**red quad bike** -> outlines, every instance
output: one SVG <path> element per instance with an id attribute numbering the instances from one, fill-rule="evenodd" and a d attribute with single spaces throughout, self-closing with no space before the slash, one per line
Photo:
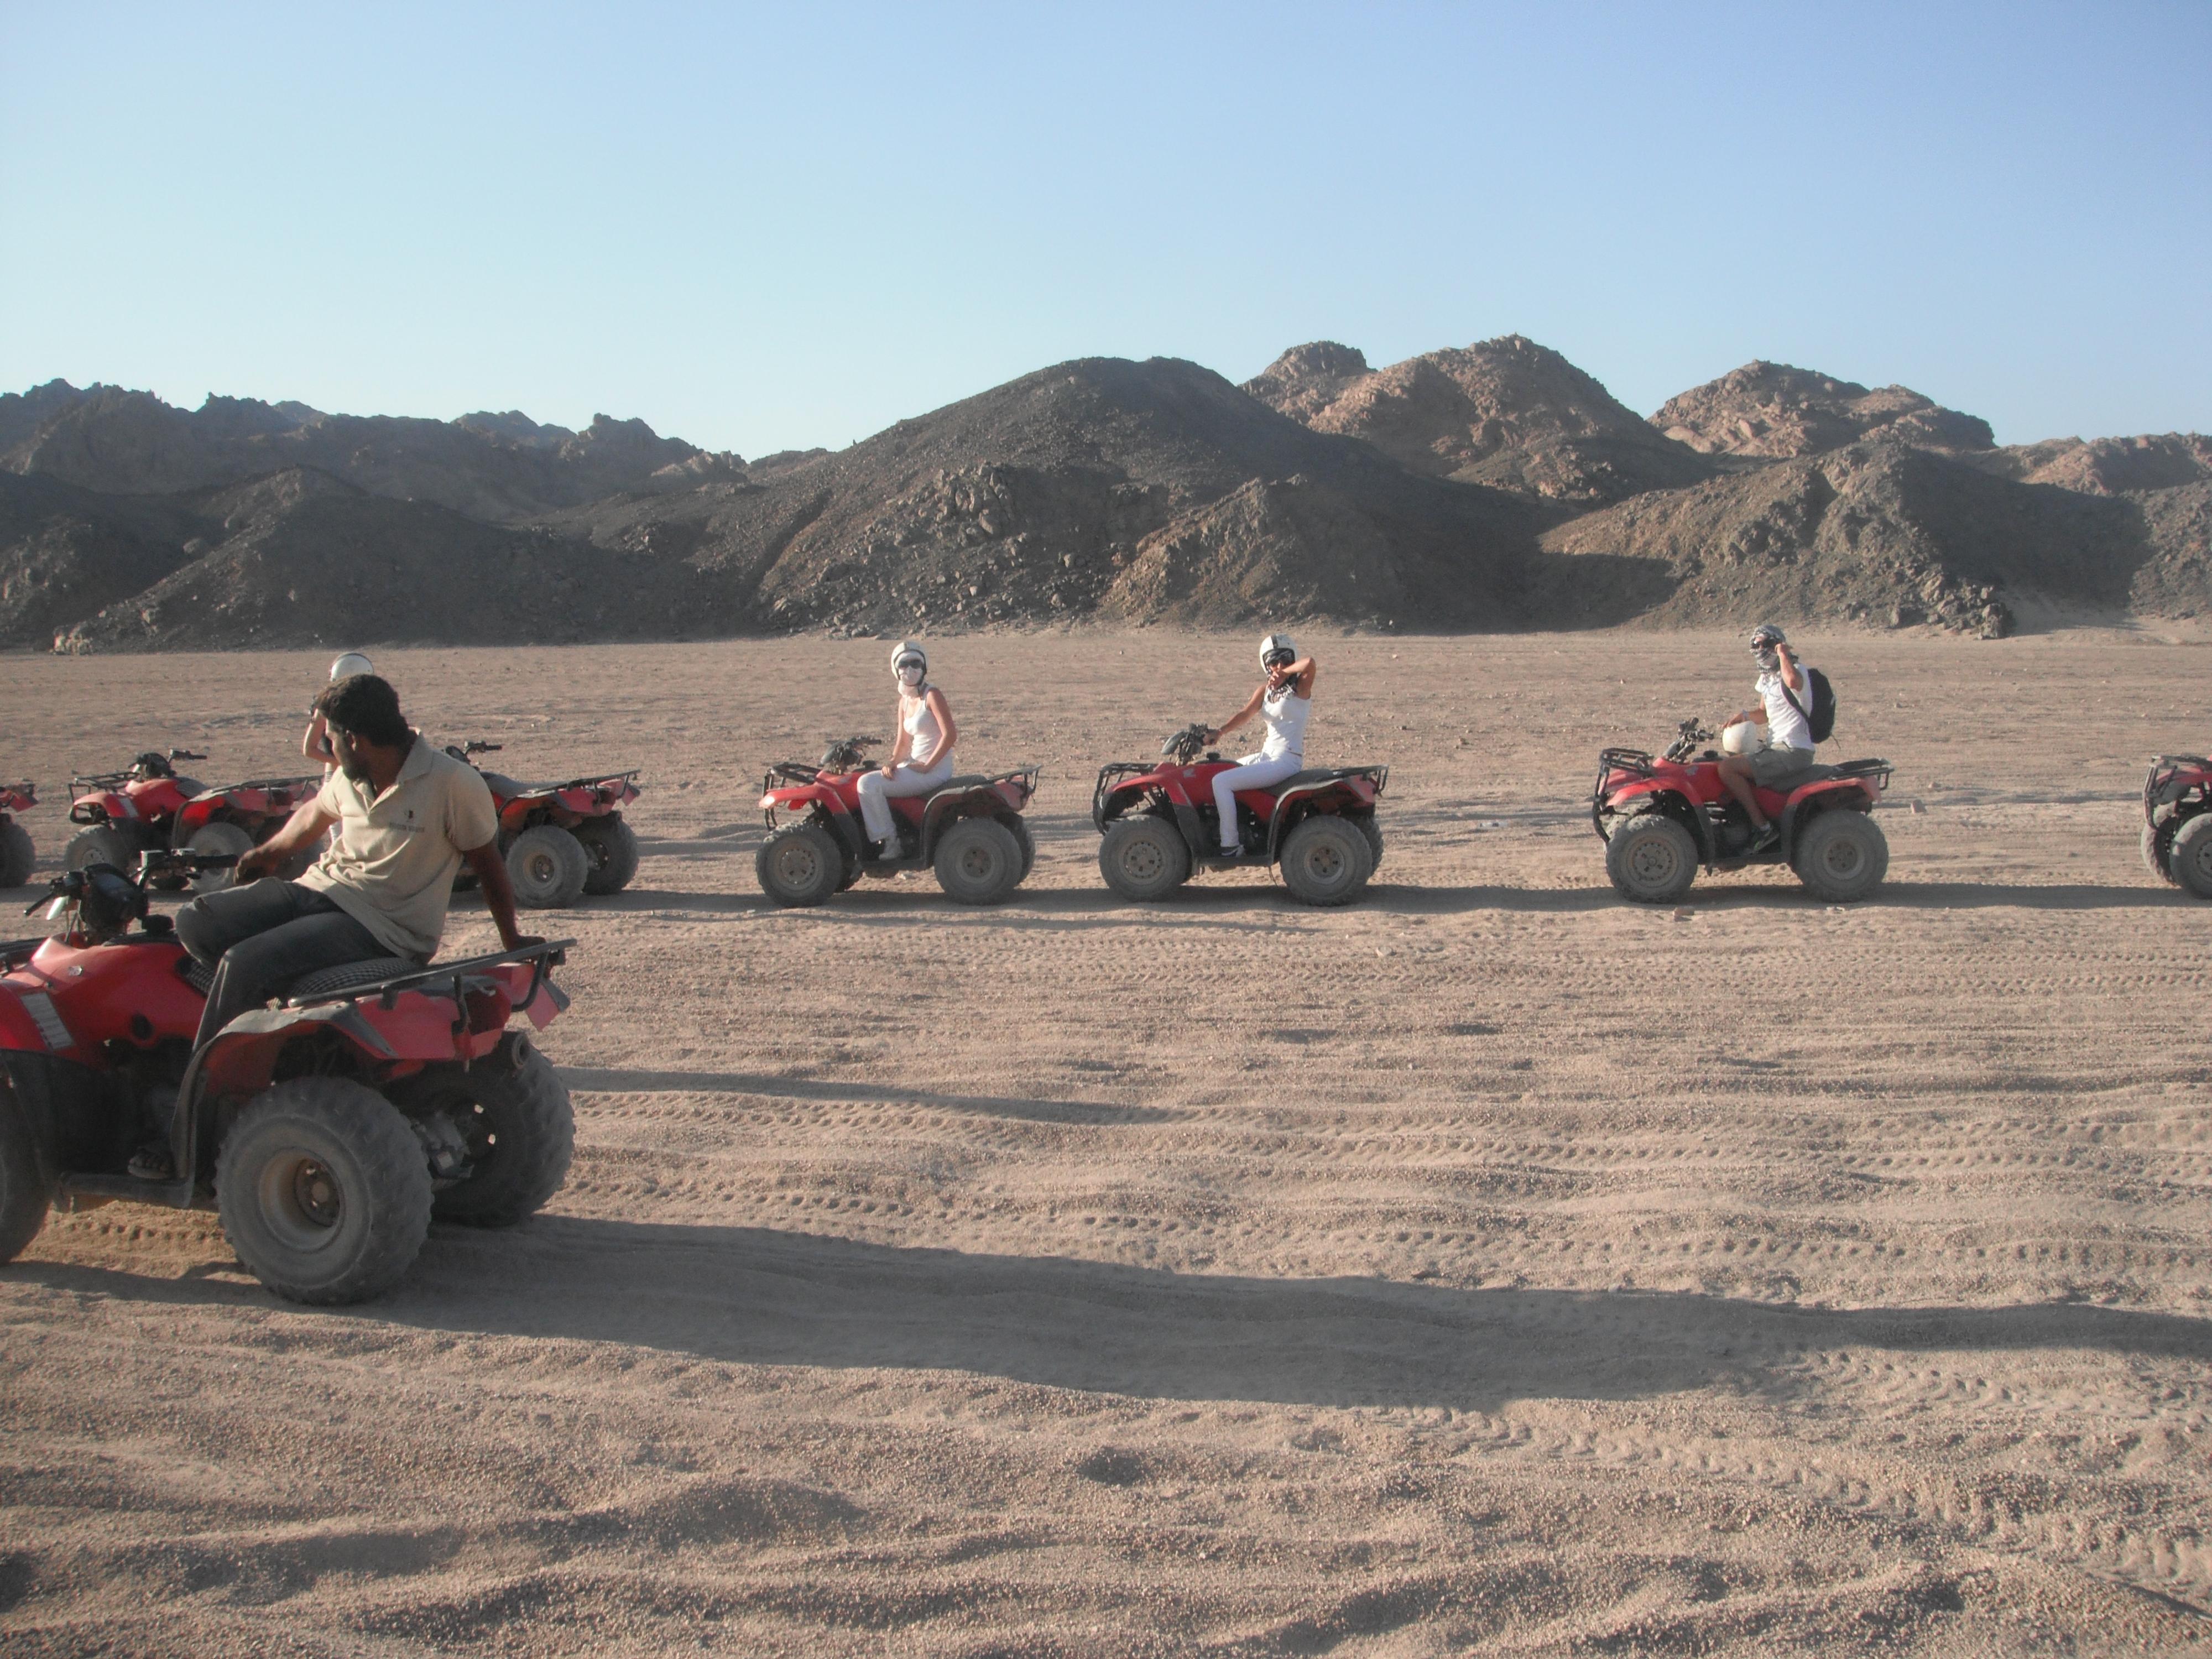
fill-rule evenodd
<path id="1" fill-rule="evenodd" d="M 1242 854 L 1230 858 L 1222 854 L 1212 780 L 1233 763 L 1207 748 L 1207 727 L 1195 723 L 1166 738 L 1160 750 L 1169 763 L 1111 763 L 1100 769 L 1094 792 L 1092 820 L 1103 836 L 1098 860 L 1107 884 L 1123 898 L 1144 902 L 1164 898 L 1188 879 L 1194 868 L 1279 864 L 1285 884 L 1295 897 L 1311 906 L 1339 906 L 1356 899 L 1382 859 L 1382 841 L 1375 811 L 1389 780 L 1387 765 L 1306 769 L 1268 787 L 1237 793 Z"/>
<path id="2" fill-rule="evenodd" d="M 143 752 L 123 772 L 72 779 L 70 820 L 82 826 L 64 848 L 64 867 L 78 871 L 102 862 L 120 869 L 135 868 L 141 852 L 165 847 L 193 852 L 206 860 L 189 884 L 204 890 L 228 885 L 234 857 L 277 833 L 297 806 L 318 793 L 320 775 L 255 780 L 210 789 L 175 771 L 173 762 L 205 759 L 196 751 Z M 155 884 L 171 891 L 188 884 L 184 874 L 164 869 Z"/>
<path id="3" fill-rule="evenodd" d="M 1719 775 L 1719 754 L 1698 748 L 1715 736 L 1693 720 L 1682 722 L 1678 738 L 1662 757 L 1625 748 L 1603 749 L 1591 804 L 1592 823 L 1607 846 L 1606 867 L 1615 890 L 1626 899 L 1652 904 L 1676 903 L 1688 892 L 1701 864 L 1710 873 L 1757 864 L 1789 864 L 1811 894 L 1829 902 L 1851 902 L 1869 896 L 1887 874 L 1887 839 L 1870 817 L 1893 770 L 1885 759 L 1864 759 L 1808 768 L 1786 793 L 1756 786 L 1761 808 L 1782 830 L 1778 844 L 1756 856 L 1746 854 L 1754 833 L 1747 814 L 1727 791 Z"/>
<path id="4" fill-rule="evenodd" d="M 28 780 L 13 784 L 0 784 L 0 889 L 21 887 L 29 882 L 34 866 L 35 851 L 30 835 L 11 816 L 36 805 L 35 785 Z"/>
<path id="5" fill-rule="evenodd" d="M 568 1004 L 549 978 L 568 940 L 431 966 L 393 957 L 320 969 L 194 1049 L 210 975 L 179 945 L 167 916 L 148 913 L 149 878 L 201 873 L 208 861 L 188 853 L 154 850 L 136 879 L 107 865 L 64 873 L 40 903 L 58 925 L 52 937 L 0 945 L 0 1262 L 13 1259 L 40 1231 L 47 1207 L 88 1208 L 115 1200 L 216 1211 L 241 1263 L 282 1297 L 320 1304 L 363 1300 L 389 1288 L 412 1264 L 433 1218 L 489 1227 L 520 1223 L 561 1188 L 572 1156 L 573 1121 L 568 1090 L 526 1032 L 506 1030 L 515 1013 L 540 1029 Z M 165 1129 L 179 1177 L 149 1181 L 127 1173 L 132 1151 Z"/>
<path id="6" fill-rule="evenodd" d="M 2142 797 L 2145 817 L 2141 845 L 2146 867 L 2159 879 L 2179 885 L 2199 899 L 2212 899 L 2212 761 L 2202 757 L 2160 756 L 2146 777 Z"/>
<path id="7" fill-rule="evenodd" d="M 623 820 L 620 809 L 640 794 L 635 769 L 617 774 L 588 775 L 560 781 L 523 782 L 488 769 L 483 773 L 499 815 L 499 842 L 520 906 L 534 908 L 567 908 L 581 895 L 604 896 L 619 891 L 635 877 L 640 862 L 636 836 Z M 461 746 L 448 746 L 446 753 L 462 760 L 501 749 L 502 744 L 471 740 Z"/>
<path id="8" fill-rule="evenodd" d="M 816 906 L 866 877 L 884 878 L 931 867 L 945 894 L 969 904 L 994 904 L 1008 897 L 1034 866 L 1034 839 L 1021 813 L 1036 792 L 1039 769 L 1030 765 L 993 775 L 957 775 L 929 794 L 890 799 L 897 841 L 881 858 L 870 859 L 857 787 L 868 766 L 864 751 L 880 744 L 877 738 L 855 737 L 830 742 L 819 763 L 775 762 L 763 776 L 760 803 L 769 832 L 756 856 L 757 876 L 763 892 L 784 908 Z M 796 819 L 779 824 L 780 814 Z"/>

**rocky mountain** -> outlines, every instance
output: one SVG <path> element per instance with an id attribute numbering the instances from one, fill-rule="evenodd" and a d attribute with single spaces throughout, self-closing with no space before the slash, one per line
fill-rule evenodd
<path id="1" fill-rule="evenodd" d="M 842 452 L 787 451 L 746 465 L 605 416 L 580 434 L 509 410 L 443 422 L 329 416 L 299 404 L 216 398 L 187 412 L 142 393 L 55 383 L 0 400 L 0 647 L 90 650 L 720 636 L 763 631 L 928 632 L 1085 621 L 1243 627 L 1268 622 L 1451 629 L 1809 621 L 1991 633 L 2057 612 L 2212 614 L 2212 444 L 2194 434 L 1991 447 L 1985 426 L 1916 395 L 1756 363 L 1676 399 L 1647 422 L 1553 352 L 1514 336 L 1373 370 L 1347 346 L 1296 347 L 1243 389 L 1187 362 L 1092 359 L 1057 365 L 894 427 Z"/>
<path id="2" fill-rule="evenodd" d="M 0 609 L 11 634 L 51 629 L 55 649 L 234 648 L 384 641 L 485 643 L 663 636 L 678 632 L 704 597 L 696 574 L 679 566 L 596 548 L 582 541 L 484 524 L 433 503 L 382 498 L 313 469 L 296 468 L 169 503 L 177 527 L 193 532 L 178 548 L 149 533 L 131 540 L 128 512 L 102 520 L 72 513 L 66 529 L 49 518 L 50 544 L 67 538 L 75 558 L 52 562 L 57 576 L 74 575 L 119 552 L 131 568 L 119 581 L 80 585 L 71 608 L 52 603 L 59 580 L 46 582 L 43 607 Z M 0 546 L 0 569 L 11 586 L 19 571 L 14 546 Z"/>
<path id="3" fill-rule="evenodd" d="M 2169 434 L 2091 441 L 2069 438 L 1997 449 L 1971 459 L 1981 468 L 2024 483 L 2052 484 L 2091 494 L 2106 495 L 2159 490 L 2212 483 L 2212 439 L 2196 434 Z"/>
<path id="4" fill-rule="evenodd" d="M 1995 439 L 1985 421 L 1939 406 L 1917 392 L 1896 386 L 1875 389 L 1782 364 L 1757 361 L 1672 398 L 1649 419 L 1663 435 L 1703 454 L 1789 459 L 1833 450 L 1874 435 L 1945 453 L 1990 450 Z"/>
<path id="5" fill-rule="evenodd" d="M 1688 447 L 1661 434 L 1559 354 L 1516 334 L 1459 349 L 1427 353 L 1376 372 L 1358 350 L 1328 341 L 1292 348 L 1243 388 L 1252 396 L 1316 431 L 1361 438 L 1417 472 L 1499 488 L 1549 502 L 1599 506 L 1650 489 L 1678 488 L 1715 476 L 1719 468 Z"/>
<path id="6" fill-rule="evenodd" d="M 25 394 L 0 396 L 0 470 L 111 494 L 178 492 L 220 486 L 298 466 L 311 467 L 380 495 L 435 502 L 486 522 L 509 523 L 621 491 L 685 489 L 708 477 L 743 476 L 738 457 L 711 454 L 678 440 L 659 438 L 644 422 L 599 416 L 583 433 L 539 425 L 520 414 L 467 416 L 457 422 L 327 415 L 303 404 L 210 396 L 196 411 L 176 409 L 149 393 L 99 385 L 82 391 L 57 380 Z"/>
<path id="7" fill-rule="evenodd" d="M 1542 538 L 1558 594 L 1581 593 L 1593 621 L 1639 620 L 1663 625 L 1735 623 L 1754 617 L 1905 627 L 1930 624 L 1994 637 L 2009 632 L 2021 607 L 2192 611 L 2206 602 L 2203 500 L 2159 503 L 2013 482 L 1955 459 L 1884 436 L 1679 491 L 1644 496 L 1555 527 Z"/>
<path id="8" fill-rule="evenodd" d="M 1413 475 L 1364 442 L 1315 433 L 1248 397 L 1214 373 L 1180 361 L 1090 359 L 1043 370 L 887 431 L 847 451 L 807 460 L 743 485 L 714 484 L 685 495 L 611 501 L 544 520 L 611 549 L 653 551 L 712 572 L 759 624 L 871 630 L 1082 617 L 1237 623 L 1284 616 L 1395 623 L 1416 615 L 1457 627 L 1516 624 L 1519 578 L 1540 520 L 1513 496 Z"/>

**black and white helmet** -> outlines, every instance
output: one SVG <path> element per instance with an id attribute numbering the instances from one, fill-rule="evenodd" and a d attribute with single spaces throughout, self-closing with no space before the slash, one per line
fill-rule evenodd
<path id="1" fill-rule="evenodd" d="M 1278 666 L 1285 665 L 1297 659 L 1297 648 L 1291 636 L 1279 633 L 1271 633 L 1262 638 L 1259 648 L 1259 659 L 1263 672 L 1271 671 Z"/>
<path id="2" fill-rule="evenodd" d="M 919 643 L 910 640 L 899 641 L 891 653 L 890 662 L 895 678 L 904 684 L 906 679 L 906 672 L 910 665 L 917 670 L 915 684 L 918 686 L 927 681 L 927 660 L 926 652 Z"/>

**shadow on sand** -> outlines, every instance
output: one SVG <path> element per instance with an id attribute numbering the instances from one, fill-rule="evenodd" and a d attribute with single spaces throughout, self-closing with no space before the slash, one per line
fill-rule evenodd
<path id="1" fill-rule="evenodd" d="M 1631 1401 L 1711 1386 L 1791 1393 L 1813 1386 L 1794 1367 L 1802 1351 L 1863 1348 L 1891 1352 L 2082 1350 L 2212 1363 L 2212 1321 L 2078 1304 L 1826 1311 L 1700 1295 L 1432 1287 L 1367 1279 L 1291 1279 L 1200 1274 L 1092 1261 L 902 1248 L 778 1231 L 544 1217 L 511 1233 L 436 1229 L 409 1278 L 386 1299 L 341 1316 L 440 1332 L 616 1343 L 723 1362 L 842 1369 L 941 1369 L 1032 1384 L 1159 1399 L 1492 1410 L 1518 1397 Z M 28 1262 L 4 1270 L 7 1279 L 144 1302 L 281 1307 L 257 1287 L 200 1278 L 155 1280 L 114 1271 Z"/>
<path id="2" fill-rule="evenodd" d="M 767 1074 L 682 1072 L 564 1066 L 557 1069 L 571 1090 L 587 1091 L 730 1094 L 842 1103 L 868 1101 L 1039 1122 L 1097 1125 L 1170 1121 L 1186 1115 L 1158 1109 L 1106 1103 L 954 1095 L 848 1079 L 810 1079 Z"/>

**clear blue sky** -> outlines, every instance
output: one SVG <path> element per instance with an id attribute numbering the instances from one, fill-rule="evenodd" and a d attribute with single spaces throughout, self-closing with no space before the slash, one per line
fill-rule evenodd
<path id="1" fill-rule="evenodd" d="M 0 4 L 0 390 L 62 377 L 143 386 L 190 404 L 212 389 L 353 412 L 438 415 L 511 407 L 572 426 L 604 410 L 715 447 L 835 447 L 1036 368 L 1080 355 L 1182 356 L 1243 380 L 1291 343 L 1327 337 L 1361 347 L 1375 364 L 1517 330 L 1565 352 L 1639 411 L 1757 356 L 1919 391 L 1990 419 L 2002 441 L 2212 427 L 2212 4 L 2187 3 L 890 6 L 45 4 Z"/>

